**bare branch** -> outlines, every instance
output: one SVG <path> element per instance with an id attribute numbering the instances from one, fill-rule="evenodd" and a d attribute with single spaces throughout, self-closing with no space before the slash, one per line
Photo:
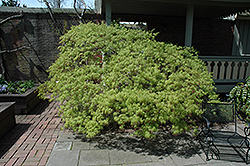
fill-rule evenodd
<path id="1" fill-rule="evenodd" d="M 48 1 L 47 0 L 43 0 L 43 1 L 46 5 L 49 11 L 50 16 L 53 22 L 54 26 L 60 34 L 61 36 L 62 34 L 62 33 L 58 27 L 55 20 L 53 15 L 52 12 L 51 8 Z"/>
<path id="2" fill-rule="evenodd" d="M 73 4 L 74 8 L 74 11 L 75 9 L 76 13 L 80 20 L 82 20 L 82 19 L 76 8 L 76 0 L 74 0 L 74 6 Z"/>
<path id="3" fill-rule="evenodd" d="M 77 11 L 76 4 L 76 0 L 74 0 L 74 5 L 73 5 L 77 15 L 82 23 L 86 23 L 84 19 L 83 20 L 84 16 L 84 15 L 87 9 L 86 2 L 85 4 L 84 0 L 81 0 L 81 1 L 84 5 L 84 9 L 83 9 L 81 14 Z"/>
<path id="4" fill-rule="evenodd" d="M 6 50 L 0 51 L 0 54 L 6 53 L 10 53 L 19 51 L 23 49 L 30 49 L 30 47 L 24 46 L 11 50 Z"/>
<path id="5" fill-rule="evenodd" d="M 24 16 L 22 11 L 21 13 L 20 11 L 20 15 L 16 15 L 9 17 L 5 19 L 0 22 L 0 26 L 7 22 L 7 21 L 18 18 L 22 18 Z"/>
<path id="6" fill-rule="evenodd" d="M 87 7 L 85 2 L 83 1 L 85 0 L 81 0 L 81 1 L 84 5 L 85 8 L 84 9 L 88 8 Z"/>
<path id="7" fill-rule="evenodd" d="M 86 2 L 85 4 L 84 0 L 81 0 L 84 5 L 84 9 L 82 10 L 81 17 L 83 18 L 85 13 L 87 9 Z"/>

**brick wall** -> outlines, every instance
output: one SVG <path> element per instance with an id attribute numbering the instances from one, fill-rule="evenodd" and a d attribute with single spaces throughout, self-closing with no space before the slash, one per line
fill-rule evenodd
<path id="1" fill-rule="evenodd" d="M 48 12 L 27 11 L 25 8 L 24 18 L 12 20 L 0 27 L 0 34 L 1 50 L 11 50 L 25 46 L 29 47 L 15 52 L 0 54 L 3 56 L 5 68 L 7 69 L 6 76 L 11 80 L 25 80 L 32 79 L 38 82 L 44 82 L 49 77 L 46 71 L 49 67 L 57 58 L 60 33 L 56 30 Z M 234 24 L 230 21 L 222 20 L 198 19 L 194 19 L 193 45 L 200 53 L 200 55 L 224 55 L 231 56 L 232 38 L 233 38 L 231 28 Z M 122 21 L 134 21 L 147 22 L 148 30 L 155 29 L 155 32 L 160 32 L 157 38 L 157 40 L 180 45 L 184 45 L 185 33 L 185 18 L 181 17 L 167 17 L 157 16 L 135 15 L 124 15 L 114 14 L 112 16 L 114 20 L 118 19 Z M 59 28 L 63 33 L 65 24 L 68 30 L 72 25 L 78 25 L 79 21 L 73 11 L 69 12 L 64 11 L 53 14 Z M 13 10 L 13 13 L 11 10 L 5 11 L 0 9 L 0 21 L 14 15 L 19 14 L 19 12 Z M 96 20 L 96 15 L 92 14 L 86 14 L 86 20 Z M 102 20 L 105 16 L 101 16 Z"/>
<path id="2" fill-rule="evenodd" d="M 48 79 L 48 74 L 46 71 L 52 63 L 56 60 L 58 52 L 59 40 L 60 34 L 55 27 L 50 16 L 48 12 L 39 12 L 38 13 L 36 9 L 35 12 L 24 12 L 24 17 L 22 18 L 11 20 L 4 24 L 0 28 L 0 34 L 1 50 L 11 50 L 25 46 L 27 47 L 15 52 L 9 53 L 4 53 L 0 55 L 3 56 L 6 72 L 6 76 L 9 80 L 13 81 L 18 80 L 27 80 L 31 79 L 37 82 L 43 82 Z M 78 19 L 75 13 L 67 13 L 55 13 L 54 16 L 58 27 L 62 33 L 66 24 L 66 29 L 70 29 L 71 25 L 78 25 L 79 23 Z M 0 11 L 0 21 L 14 15 L 18 15 L 18 12 L 6 12 Z M 90 14 L 86 14 L 86 19 L 94 19 L 96 15 Z M 0 71 L 2 73 L 1 68 Z"/>

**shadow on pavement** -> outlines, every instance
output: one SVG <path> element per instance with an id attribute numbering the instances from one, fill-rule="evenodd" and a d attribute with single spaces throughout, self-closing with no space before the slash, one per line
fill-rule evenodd
<path id="1" fill-rule="evenodd" d="M 10 132 L 9 132 L 1 138 L 0 139 L 0 159 L 3 159 L 12 146 L 16 144 L 17 146 L 21 146 L 21 142 L 17 144 L 15 143 L 18 141 L 23 140 L 21 139 L 20 139 L 25 132 L 30 128 L 33 123 L 34 122 L 28 122 L 29 118 L 28 120 L 27 116 L 32 115 L 40 115 L 46 109 L 49 104 L 48 100 L 43 100 L 35 107 L 33 111 L 26 115 L 16 115 L 16 119 L 17 123 Z M 22 122 L 22 120 L 17 119 L 17 118 L 21 118 L 24 116 L 23 120 L 26 122 Z"/>
<path id="2" fill-rule="evenodd" d="M 4 158 L 6 156 L 4 156 L 9 150 L 19 139 L 28 129 L 31 125 L 32 124 L 17 124 L 12 130 L 3 137 L 0 140 L 0 159 Z"/>
<path id="3" fill-rule="evenodd" d="M 81 138 L 83 142 L 89 142 L 97 148 L 104 149 L 114 149 L 128 151 L 150 155 L 161 156 L 167 156 L 174 153 L 178 156 L 184 157 L 185 158 L 189 158 L 197 154 L 202 153 L 199 143 L 194 139 L 196 138 L 187 134 L 182 134 L 178 136 L 174 136 L 168 132 L 159 132 L 155 138 L 150 140 L 146 139 L 139 138 L 132 136 L 128 133 L 110 133 L 103 135 L 93 137 L 95 138 L 89 139 L 84 137 Z"/>
<path id="4" fill-rule="evenodd" d="M 43 111 L 44 113 L 44 111 L 49 105 L 49 100 L 48 99 L 44 99 L 46 100 L 42 100 L 28 115 L 40 115 Z"/>
<path id="5" fill-rule="evenodd" d="M 227 161 L 236 162 L 245 162 L 246 157 L 246 153 L 248 149 L 248 146 L 249 142 L 245 142 L 247 143 L 245 146 L 244 141 L 245 140 L 243 136 L 239 134 L 235 134 L 235 132 L 229 131 L 222 131 L 216 130 L 218 131 L 210 131 L 213 135 L 213 144 L 211 144 L 210 148 L 207 148 L 207 146 L 205 142 L 207 138 L 203 135 L 199 136 L 200 143 L 203 150 L 208 152 L 208 155 L 209 159 L 215 159 Z M 241 143 L 243 143 L 242 146 L 241 145 L 240 147 Z"/>
<path id="6" fill-rule="evenodd" d="M 90 143 L 93 149 L 103 149 L 118 150 L 129 151 L 147 155 L 152 155 L 161 157 L 168 156 L 173 154 L 179 157 L 188 159 L 193 157 L 198 154 L 203 157 L 205 161 L 205 155 L 203 149 L 198 141 L 195 137 L 188 133 L 184 133 L 177 136 L 173 136 L 170 132 L 166 131 L 164 132 L 159 132 L 155 139 L 151 139 L 151 140 L 139 138 L 135 136 L 131 136 L 131 133 L 112 133 L 102 134 L 93 138 L 87 138 L 82 135 L 77 135 L 75 139 L 81 139 L 82 142 Z M 244 162 L 241 155 L 237 151 L 234 147 L 227 143 L 228 144 L 218 144 L 217 148 L 219 149 L 220 154 L 220 158 L 213 158 L 213 160 L 219 160 L 233 162 Z M 218 133 L 217 136 L 224 140 L 228 133 L 224 132 L 223 135 Z"/>

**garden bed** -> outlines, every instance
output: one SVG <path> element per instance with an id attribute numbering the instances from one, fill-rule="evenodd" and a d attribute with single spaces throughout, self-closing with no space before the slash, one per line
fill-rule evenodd
<path id="1" fill-rule="evenodd" d="M 16 123 L 15 116 L 15 102 L 0 102 L 0 138 L 4 136 L 7 133 L 14 127 Z"/>
<path id="2" fill-rule="evenodd" d="M 27 114 L 34 109 L 37 104 L 42 100 L 40 99 L 39 99 L 37 95 L 36 89 L 35 87 L 26 91 L 25 93 L 21 94 L 0 94 L 0 102 L 16 102 L 15 107 L 15 114 Z"/>

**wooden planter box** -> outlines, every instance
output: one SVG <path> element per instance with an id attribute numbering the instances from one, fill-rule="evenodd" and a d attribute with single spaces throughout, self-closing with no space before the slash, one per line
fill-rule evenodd
<path id="1" fill-rule="evenodd" d="M 21 94 L 0 94 L 0 102 L 15 102 L 15 114 L 27 114 L 32 111 L 35 107 L 35 106 L 42 100 L 38 98 L 37 93 L 36 91 L 35 93 L 36 88 L 34 86 L 34 88 L 27 90 L 25 93 Z"/>
<path id="2" fill-rule="evenodd" d="M 6 134 L 14 127 L 16 123 L 15 116 L 15 107 L 14 109 L 15 102 L 0 102 L 0 138 L 4 136 Z"/>

